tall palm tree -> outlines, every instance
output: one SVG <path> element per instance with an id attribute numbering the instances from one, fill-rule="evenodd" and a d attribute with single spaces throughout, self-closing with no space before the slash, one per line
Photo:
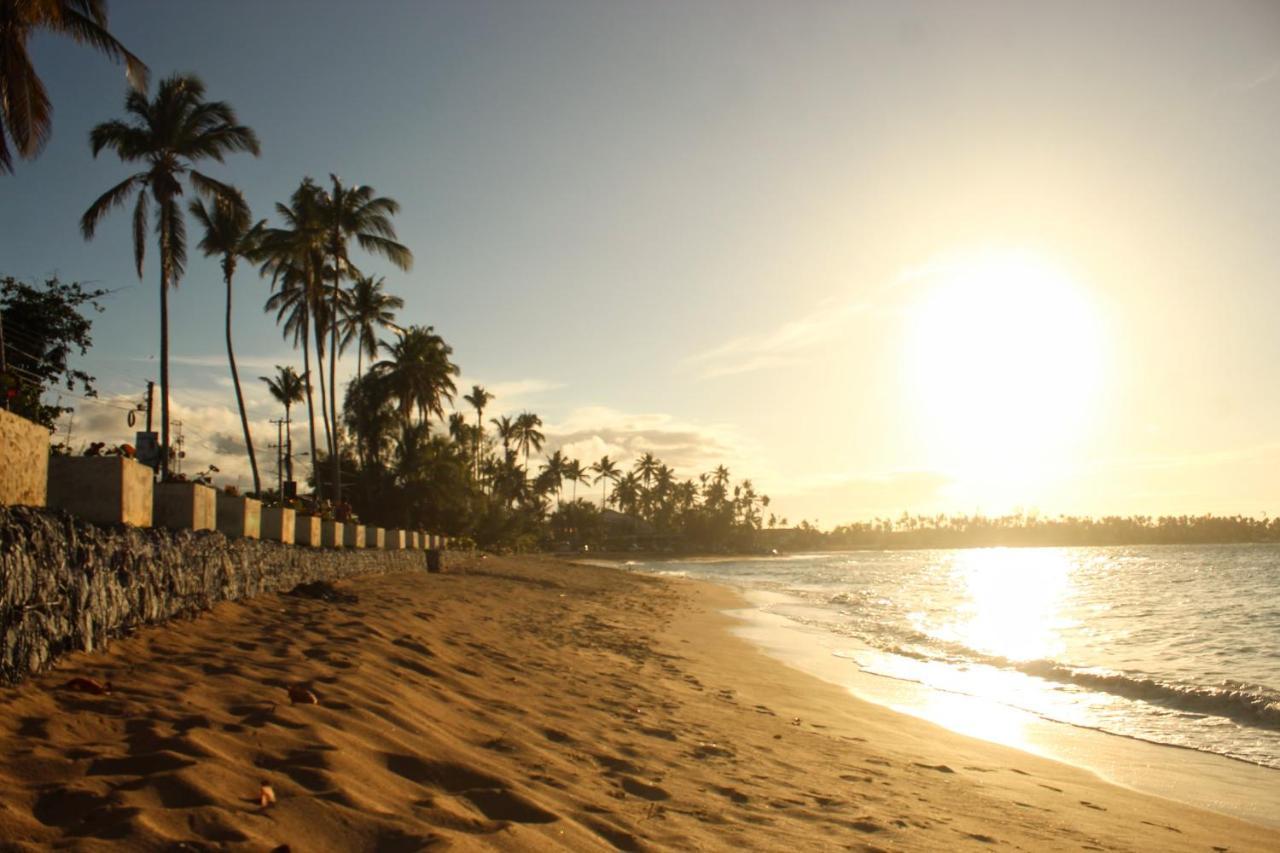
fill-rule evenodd
<path id="1" fill-rule="evenodd" d="M 573 483 L 573 492 L 571 498 L 571 502 L 576 503 L 576 487 L 579 482 L 585 483 L 589 481 L 590 477 L 588 469 L 577 459 L 573 459 L 565 461 L 563 469 L 563 478 Z"/>
<path id="2" fill-rule="evenodd" d="M 609 482 L 617 483 L 621 476 L 621 472 L 616 463 L 606 455 L 590 466 L 590 470 L 596 474 L 594 483 L 605 483 L 602 487 L 602 512 L 607 506 L 606 488 Z"/>
<path id="3" fill-rule="evenodd" d="M 220 258 L 226 290 L 225 335 L 228 359 L 239 411 L 243 434 L 253 476 L 255 494 L 261 494 L 261 481 L 234 354 L 232 332 L 232 283 L 237 263 L 241 258 L 252 259 L 260 243 L 263 221 L 250 225 L 250 210 L 240 190 L 232 190 L 229 194 L 218 196 L 209 209 L 199 198 L 190 203 L 190 212 L 203 228 L 204 234 L 198 245 L 206 257 L 215 256 Z"/>
<path id="4" fill-rule="evenodd" d="M 273 291 L 264 308 L 275 313 L 286 340 L 291 338 L 294 346 L 302 343 L 311 461 L 314 475 L 318 457 L 310 349 L 314 337 L 320 376 L 323 381 L 323 347 L 326 311 L 322 292 L 323 246 L 324 231 L 321 216 L 321 189 L 309 178 L 305 178 L 295 190 L 287 203 L 277 203 L 274 208 L 283 221 L 283 227 L 266 229 L 262 240 L 263 274 L 271 273 Z M 332 451 L 331 434 L 321 380 L 321 409 L 326 445 Z M 321 479 L 315 476 L 317 495 L 323 492 Z"/>
<path id="5" fill-rule="evenodd" d="M 381 255 L 406 272 L 412 267 L 413 255 L 407 247 L 396 241 L 396 233 L 390 218 L 399 211 L 399 203 L 388 197 L 375 196 L 372 188 L 367 186 L 345 187 L 336 175 L 331 174 L 332 190 L 325 197 L 323 205 L 328 235 L 327 251 L 332 269 L 330 332 L 329 396 L 332 409 L 331 418 L 335 426 L 333 464 L 335 500 L 340 499 L 341 491 L 339 460 L 337 452 L 336 375 L 338 328 L 342 295 L 341 277 L 351 272 L 347 243 L 352 237 L 365 252 Z"/>
<path id="6" fill-rule="evenodd" d="M 550 487 L 555 489 L 557 497 L 557 507 L 559 507 L 563 481 L 565 477 L 566 468 L 568 461 L 561 451 L 558 449 L 548 457 L 542 468 L 542 476 Z"/>
<path id="7" fill-rule="evenodd" d="M 43 31 L 69 37 L 78 43 L 88 45 L 112 59 L 125 62 L 127 77 L 131 86 L 141 91 L 146 91 L 148 68 L 107 31 L 107 0 L 0 0 L 0 175 L 14 171 L 9 139 L 19 157 L 30 160 L 37 157 L 51 135 L 52 107 L 43 83 L 35 71 L 28 50 L 28 42 L 34 32 Z"/>
<path id="8" fill-rule="evenodd" d="M 427 424 L 430 414 L 444 419 L 444 402 L 452 402 L 457 389 L 452 379 L 461 371 L 451 360 L 452 348 L 430 327 L 410 326 L 394 345 L 383 344 L 390 357 L 374 366 L 398 402 L 403 426 L 407 429 L 411 425 L 413 411 L 417 411 L 420 423 Z"/>
<path id="9" fill-rule="evenodd" d="M 634 472 L 639 475 L 640 479 L 645 487 L 648 488 L 661 463 L 651 452 L 645 452 L 636 462 L 633 468 Z"/>
<path id="10" fill-rule="evenodd" d="M 277 372 L 276 377 L 259 377 L 268 387 L 270 393 L 285 409 L 286 449 L 286 462 L 287 480 L 293 481 L 291 429 L 291 408 L 293 404 L 303 402 L 306 393 L 305 386 L 308 378 L 305 373 L 300 376 L 292 366 L 276 365 Z"/>
<path id="11" fill-rule="evenodd" d="M 229 194 L 230 188 L 192 168 L 198 160 L 211 159 L 222 162 L 226 154 L 241 151 L 259 154 L 259 144 L 253 129 L 239 124 L 233 109 L 224 102 L 206 102 L 204 84 L 195 76 L 178 74 L 161 81 L 153 101 L 144 92 L 130 91 L 124 104 L 130 120 L 111 120 L 97 125 L 89 136 L 94 157 L 104 149 L 112 149 L 125 163 L 144 162 L 148 168 L 134 174 L 102 194 L 81 217 L 81 231 L 90 240 L 105 212 L 123 204 L 136 192 L 132 236 L 137 274 L 142 277 L 148 216 L 148 193 L 156 205 L 160 269 L 161 356 L 161 476 L 168 476 L 169 452 L 169 375 L 168 294 L 185 270 L 186 252 L 185 222 L 180 202 L 184 176 L 196 192 L 209 197 Z"/>
<path id="12" fill-rule="evenodd" d="M 530 451 L 537 452 L 541 450 L 546 436 L 538 429 L 543 425 L 540 416 L 527 411 L 520 414 L 516 419 L 516 431 L 515 442 L 517 447 L 523 454 L 525 458 L 525 467 L 527 472 Z"/>
<path id="13" fill-rule="evenodd" d="M 464 400 L 475 408 L 477 413 L 477 422 L 474 436 L 475 446 L 473 450 L 473 456 L 474 468 L 473 475 L 478 481 L 479 477 L 479 469 L 480 443 L 483 438 L 483 412 L 488 403 L 495 397 L 481 386 L 477 384 L 472 387 L 471 393 L 464 396 Z"/>
<path id="14" fill-rule="evenodd" d="M 504 415 L 490 421 L 495 427 L 498 433 L 499 438 L 502 443 L 504 452 L 504 459 L 511 456 L 511 445 L 516 438 L 519 430 L 516 421 L 509 417 Z"/>
<path id="15" fill-rule="evenodd" d="M 340 352 L 344 352 L 348 346 L 354 342 L 357 348 L 357 377 L 363 375 L 362 358 L 366 353 L 371 361 L 376 358 L 379 350 L 378 332 L 382 329 L 395 328 L 395 311 L 404 308 L 404 299 L 384 292 L 385 279 L 381 277 L 358 276 L 348 294 L 348 302 L 343 313 Z"/>

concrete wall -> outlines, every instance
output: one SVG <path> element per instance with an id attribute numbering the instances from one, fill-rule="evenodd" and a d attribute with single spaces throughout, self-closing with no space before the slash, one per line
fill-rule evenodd
<path id="1" fill-rule="evenodd" d="M 55 456 L 48 458 L 48 506 L 65 510 L 87 521 L 105 525 L 123 523 L 141 527 L 151 527 L 153 516 L 153 492 L 154 472 L 148 467 L 128 458 L 107 456 L 93 457 Z"/>
<path id="2" fill-rule="evenodd" d="M 260 511 L 261 517 L 261 539 L 289 544 L 295 543 L 295 510 L 285 507 L 271 507 L 263 506 Z"/>
<path id="3" fill-rule="evenodd" d="M 0 505 L 17 505 L 42 506 L 46 505 L 50 432 L 44 427 L 0 408 Z"/>
<path id="4" fill-rule="evenodd" d="M 216 528 L 216 492 L 212 487 L 196 483 L 169 482 L 155 484 L 153 496 L 153 516 L 155 525 L 172 529 L 211 530 Z"/>
<path id="5" fill-rule="evenodd" d="M 261 535 L 261 511 L 262 505 L 260 501 L 242 496 L 218 492 L 216 510 L 218 531 L 231 538 L 259 539 Z"/>
<path id="6" fill-rule="evenodd" d="M 301 582 L 338 579 L 366 573 L 425 569 L 425 557 L 421 552 L 380 550 L 319 550 L 248 539 L 230 540 L 220 533 L 94 526 L 64 513 L 23 507 L 0 507 L 0 682 L 12 683 L 48 667 L 59 655 L 72 650 L 90 650 L 142 626 L 202 612 L 218 602 L 246 598 L 266 592 L 289 589 Z"/>

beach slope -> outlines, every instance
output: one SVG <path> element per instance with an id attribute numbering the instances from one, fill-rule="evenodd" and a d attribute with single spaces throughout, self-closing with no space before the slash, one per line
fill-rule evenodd
<path id="1" fill-rule="evenodd" d="M 199 619 L 143 631 L 100 654 L 67 656 L 57 669 L 0 694 L 0 850 L 86 849 L 175 850 L 291 850 L 546 849 L 1163 850 L 1280 850 L 1279 832 L 1110 786 L 1084 771 L 968 738 L 854 699 L 838 688 L 778 664 L 730 634 L 722 610 L 736 601 L 719 587 L 546 560 L 492 558 L 471 563 L 464 574 L 380 574 L 337 585 L 355 601 L 275 595 L 217 607 Z M 65 687 L 74 676 L 112 683 L 109 696 Z M 262 783 L 276 795 L 263 806 Z"/>

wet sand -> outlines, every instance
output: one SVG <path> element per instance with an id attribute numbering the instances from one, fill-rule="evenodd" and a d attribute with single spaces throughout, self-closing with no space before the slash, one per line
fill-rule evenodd
<path id="1" fill-rule="evenodd" d="M 56 669 L 0 695 L 0 850 L 85 849 L 174 850 L 289 850 L 547 849 L 1162 850 L 1280 850 L 1280 832 L 1109 785 L 1084 771 L 958 734 L 857 700 L 845 691 L 773 661 L 730 633 L 731 620 L 719 612 L 740 602 L 716 586 L 537 559 L 487 559 L 460 575 L 387 574 L 339 584 L 355 603 L 269 595 L 115 642 L 106 653 L 70 655 Z M 112 695 L 100 696 L 63 688 L 73 676 L 112 682 Z M 300 685 L 315 694 L 317 704 L 291 704 L 288 689 Z M 275 804 L 260 805 L 263 781 L 277 794 Z"/>

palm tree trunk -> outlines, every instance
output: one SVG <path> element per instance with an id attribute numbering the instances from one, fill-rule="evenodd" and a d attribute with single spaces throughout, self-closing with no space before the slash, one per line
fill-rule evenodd
<path id="1" fill-rule="evenodd" d="M 169 345 L 168 312 L 168 290 L 170 266 L 170 258 L 169 253 L 170 239 L 162 209 L 160 219 L 161 223 L 160 252 L 161 282 L 160 305 L 161 321 L 160 336 L 161 435 L 161 482 L 168 480 L 170 447 L 169 429 L 170 425 L 169 408 Z"/>
<path id="2" fill-rule="evenodd" d="M 329 419 L 329 411 L 328 407 L 324 365 L 324 333 L 317 320 L 315 327 L 315 342 L 317 353 L 319 385 L 320 389 L 322 421 L 324 430 L 326 448 L 331 452 L 333 443 Z"/>
<path id="3" fill-rule="evenodd" d="M 253 444 L 233 349 L 232 330 L 232 274 L 229 270 L 225 275 L 227 291 L 225 329 L 227 351 L 244 437 L 253 477 L 255 494 L 261 494 L 261 483 Z"/>
<path id="4" fill-rule="evenodd" d="M 479 456 L 480 442 L 482 434 L 482 420 L 483 408 L 477 407 L 477 431 L 474 437 L 473 446 L 473 477 L 478 483 L 480 479 L 479 468 Z"/>
<path id="5" fill-rule="evenodd" d="M 315 472 L 317 446 L 314 413 L 314 403 L 312 387 L 310 361 L 310 316 L 309 311 L 304 317 L 304 327 L 302 336 L 304 352 L 304 383 L 309 416 L 308 422 L 310 445 L 310 457 L 315 483 L 315 497 L 322 497 L 323 492 L 319 478 Z"/>
<path id="6" fill-rule="evenodd" d="M 294 481 L 293 472 L 293 459 L 291 433 L 291 413 L 290 415 L 291 404 L 286 403 L 286 416 L 285 420 L 286 440 L 286 465 L 287 479 L 290 483 Z M 283 501 L 283 494 L 280 499 Z"/>
<path id="7" fill-rule="evenodd" d="M 331 307 L 329 401 L 331 413 L 331 421 L 333 430 L 331 464 L 333 480 L 333 488 L 335 503 L 341 500 L 342 489 L 341 482 L 338 427 L 336 408 L 337 389 L 336 384 L 336 365 L 338 358 L 337 346 L 338 340 L 338 325 L 340 274 L 338 266 L 338 258 L 335 253 L 333 292 L 333 303 Z"/>

